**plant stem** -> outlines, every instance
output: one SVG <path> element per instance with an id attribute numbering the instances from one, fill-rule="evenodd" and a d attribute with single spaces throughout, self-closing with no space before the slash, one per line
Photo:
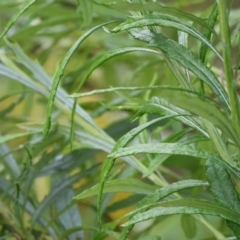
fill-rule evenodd
<path id="1" fill-rule="evenodd" d="M 233 77 L 232 66 L 232 55 L 231 51 L 232 51 L 230 35 L 230 31 L 228 23 L 228 16 L 227 11 L 226 0 L 217 0 L 218 6 L 219 15 L 220 23 L 220 31 L 223 48 L 224 67 L 225 75 L 229 97 L 231 112 L 231 116 L 233 123 L 234 127 L 239 138 L 240 138 L 240 118 L 239 103 L 236 88 L 236 84 Z"/>

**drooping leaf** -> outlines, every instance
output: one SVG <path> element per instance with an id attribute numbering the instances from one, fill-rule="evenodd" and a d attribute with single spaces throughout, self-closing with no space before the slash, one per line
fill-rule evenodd
<path id="1" fill-rule="evenodd" d="M 198 59 L 192 52 L 176 42 L 159 33 L 155 33 L 145 29 L 130 29 L 129 32 L 133 37 L 139 40 L 146 42 L 151 46 L 155 47 L 161 50 L 168 58 L 173 59 L 187 69 L 194 73 L 197 77 L 203 81 L 212 88 L 213 92 L 217 95 L 227 109 L 229 110 L 230 108 L 228 96 L 225 90 L 212 71 Z"/>
<path id="2" fill-rule="evenodd" d="M 217 4 L 216 2 L 213 6 L 211 11 L 207 20 L 207 22 L 211 29 L 212 28 L 213 28 L 216 22 L 218 15 L 218 11 Z M 208 49 L 206 45 L 202 43 L 200 49 L 200 58 L 202 62 L 205 62 L 205 60 L 207 52 Z M 212 35 L 212 32 L 208 29 L 207 28 L 204 32 L 204 35 L 207 40 L 210 40 Z"/>
<path id="3" fill-rule="evenodd" d="M 185 112 L 186 115 L 186 110 L 192 113 L 197 116 L 200 116 L 208 120 L 218 127 L 233 140 L 239 145 L 240 143 L 235 131 L 230 123 L 229 125 L 230 118 L 229 120 L 226 114 L 225 116 L 218 108 L 213 105 L 198 98 L 191 98 L 188 96 L 177 94 L 179 95 L 169 94 L 166 90 L 161 94 L 164 99 L 161 99 L 157 97 L 153 97 L 147 104 L 146 103 L 140 111 L 147 112 L 157 113 L 157 112 L 161 113 L 161 110 L 172 113 L 172 109 L 179 112 Z M 209 136 L 203 128 L 201 122 L 200 122 L 192 117 L 178 117 L 182 122 L 196 129 L 202 133 L 206 136 Z M 168 101 L 164 100 L 167 99 Z M 172 104 L 168 103 L 171 102 Z"/>
<path id="4" fill-rule="evenodd" d="M 35 0 L 28 0 L 23 7 L 20 8 L 19 12 L 16 13 L 11 19 L 8 23 L 6 27 L 4 29 L 0 36 L 0 40 L 2 39 L 9 30 L 15 23 L 22 14 L 37 1 Z"/>
<path id="5" fill-rule="evenodd" d="M 201 41 L 204 46 L 208 47 L 222 60 L 221 56 L 212 44 L 195 28 L 190 24 L 187 22 L 183 21 L 177 17 L 165 14 L 152 14 L 150 15 L 138 16 L 134 16 L 127 20 L 127 21 L 112 29 L 111 32 L 115 33 L 134 28 L 140 28 L 148 26 L 160 26 L 174 28 L 178 30 L 189 34 Z M 208 31 L 211 33 L 210 29 Z"/>
<path id="6" fill-rule="evenodd" d="M 187 111 L 176 106 L 175 106 L 165 99 L 161 99 L 156 97 L 154 97 L 151 99 L 139 109 L 139 113 L 160 114 L 168 115 L 172 115 L 175 114 L 180 116 L 176 116 L 176 120 L 180 120 L 183 123 L 195 129 L 201 133 L 205 136 L 208 137 L 208 135 L 201 125 L 201 122 L 200 122 L 195 118 L 191 116 L 190 112 Z"/>
<path id="7" fill-rule="evenodd" d="M 95 3 L 100 4 L 98 5 L 103 5 L 109 8 L 119 10 L 138 11 L 142 12 L 143 8 L 146 11 L 163 13 L 165 14 L 169 14 L 175 16 L 181 17 L 197 23 L 202 26 L 206 27 L 206 28 L 211 30 L 211 28 L 203 21 L 202 21 L 197 17 L 195 15 L 184 12 L 181 11 L 175 8 L 164 6 L 156 2 L 149 2 L 145 4 L 137 3 L 132 3 L 120 1 L 108 0 L 91 0 Z"/>
<path id="8" fill-rule="evenodd" d="M 89 30 L 77 40 L 67 53 L 63 59 L 60 65 L 54 75 L 52 87 L 50 94 L 49 101 L 48 99 L 47 117 L 43 132 L 43 136 L 46 137 L 50 129 L 51 125 L 51 118 L 52 110 L 58 87 L 62 76 L 63 76 L 65 68 L 69 61 L 72 56 L 81 43 L 91 34 L 98 29 L 108 24 L 115 22 L 116 21 L 112 21 L 102 24 L 98 25 L 94 27 Z"/>
<path id="9" fill-rule="evenodd" d="M 95 61 L 93 63 L 83 77 L 83 78 L 77 89 L 77 93 L 78 92 L 82 89 L 83 85 L 84 85 L 89 77 L 95 69 L 108 60 L 114 57 L 127 53 L 135 51 L 141 51 L 154 53 L 158 53 L 158 52 L 147 48 L 135 47 L 127 47 L 123 48 L 115 49 L 101 56 Z M 75 98 L 74 104 L 72 109 L 71 122 L 70 140 L 72 143 L 74 132 L 74 122 L 75 110 L 77 105 L 77 101 Z"/>

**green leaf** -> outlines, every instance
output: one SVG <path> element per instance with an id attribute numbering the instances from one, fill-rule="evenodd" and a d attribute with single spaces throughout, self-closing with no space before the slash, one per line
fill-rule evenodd
<path id="1" fill-rule="evenodd" d="M 157 203 L 161 207 L 154 207 L 149 210 L 142 212 L 135 212 L 137 213 L 131 212 L 129 215 L 132 217 L 124 224 L 122 226 L 126 227 L 130 225 L 150 219 L 160 216 L 166 216 L 176 214 L 196 214 L 211 215 L 220 217 L 234 222 L 234 223 L 238 223 L 240 220 L 240 215 L 233 211 L 229 210 L 229 208 L 224 207 L 221 205 L 216 203 L 203 200 L 193 199 L 179 199 L 173 200 Z"/>
<path id="2" fill-rule="evenodd" d="M 232 160 L 230 155 L 229 155 L 227 147 L 223 140 L 223 139 L 218 130 L 212 123 L 207 120 L 203 119 L 202 120 L 202 121 L 210 137 L 210 138 L 213 142 L 218 152 L 222 158 L 223 159 L 229 163 L 232 163 Z"/>
<path id="3" fill-rule="evenodd" d="M 187 13 L 179 10 L 175 8 L 164 6 L 158 3 L 154 2 L 149 2 L 144 4 L 140 3 L 132 3 L 120 1 L 110 0 L 92 0 L 93 2 L 107 7 L 113 9 L 119 10 L 138 11 L 142 12 L 144 8 L 144 11 L 157 12 L 167 14 L 171 14 L 171 15 L 180 17 L 193 21 L 197 23 L 201 26 L 203 26 L 209 29 L 209 30 L 213 30 L 206 23 L 199 18 L 192 14 Z"/>
<path id="4" fill-rule="evenodd" d="M 185 189 L 196 187 L 207 187 L 210 185 L 206 182 L 197 180 L 183 180 L 171 184 L 165 187 L 155 190 L 155 192 L 150 194 L 142 199 L 137 205 L 137 208 L 140 208 L 146 205 L 152 204 L 157 202 L 162 199 L 174 193 L 175 192 Z"/>
<path id="5" fill-rule="evenodd" d="M 77 93 L 78 92 L 82 89 L 83 86 L 86 82 L 89 77 L 95 69 L 108 60 L 114 57 L 127 53 L 135 51 L 142 51 L 154 53 L 158 53 L 158 52 L 147 48 L 135 47 L 127 47 L 123 48 L 115 49 L 101 56 L 95 61 L 93 63 L 83 77 L 83 78 L 77 89 Z M 74 119 L 75 111 L 77 103 L 77 101 L 75 98 L 74 104 L 72 109 L 71 122 L 70 140 L 72 141 L 74 133 Z"/>
<path id="6" fill-rule="evenodd" d="M 0 41 L 3 38 L 8 31 L 14 24 L 23 13 L 37 1 L 35 0 L 30 0 L 28 1 L 27 1 L 23 7 L 21 7 L 20 11 L 15 14 L 8 23 L 6 27 L 4 29 L 0 36 Z"/>
<path id="7" fill-rule="evenodd" d="M 89 26 L 91 24 L 92 20 L 92 5 L 91 1 L 87 0 L 77 0 L 78 4 L 78 6 L 77 11 L 81 13 L 82 14 L 83 22 L 83 27 Z"/>
<path id="8" fill-rule="evenodd" d="M 214 26 L 217 20 L 218 14 L 218 12 L 217 3 L 215 2 L 207 20 L 208 25 L 213 29 Z M 202 62 L 205 62 L 205 60 L 207 52 L 208 49 L 206 45 L 202 43 L 200 49 L 200 58 Z M 209 40 L 211 39 L 212 33 L 209 29 L 206 29 L 204 33 L 205 38 Z"/>
<path id="9" fill-rule="evenodd" d="M 131 178 L 127 178 L 125 179 L 121 179 L 111 180 L 106 182 L 103 191 L 103 193 L 116 192 L 130 192 L 138 194 L 150 194 L 154 192 L 158 187 L 157 186 L 148 184 L 138 179 Z M 77 200 L 78 200 L 93 196 L 99 194 L 100 185 L 99 183 L 88 189 L 84 191 L 78 195 L 73 198 Z"/>
<path id="10" fill-rule="evenodd" d="M 89 96 L 96 94 L 112 92 L 126 91 L 145 90 L 164 89 L 168 90 L 184 92 L 193 94 L 198 96 L 201 97 L 207 98 L 207 96 L 204 96 L 195 91 L 188 90 L 183 88 L 168 86 L 158 85 L 154 85 L 156 86 L 145 86 L 139 87 L 135 86 L 129 87 L 113 87 L 105 89 L 96 89 L 88 92 L 80 93 L 75 93 L 67 96 L 67 97 L 72 98 L 79 98 Z"/>
<path id="11" fill-rule="evenodd" d="M 195 219 L 190 215 L 183 214 L 181 217 L 181 226 L 185 234 L 185 236 L 189 239 L 190 237 L 190 239 L 195 237 L 197 230 Z"/>
<path id="12" fill-rule="evenodd" d="M 61 222 L 65 229 L 65 230 L 73 228 L 82 225 L 82 222 L 79 210 L 77 204 L 75 204 L 65 209 L 69 204 L 71 204 L 73 196 L 74 196 L 74 192 L 70 187 L 69 189 L 65 191 L 64 195 L 60 196 L 56 201 L 55 204 L 57 213 L 58 215 L 61 211 L 61 215 L 59 217 L 60 222 Z M 52 189 L 54 189 L 58 187 L 62 182 L 67 180 L 68 178 L 67 174 L 65 173 L 58 173 L 53 176 L 51 180 L 52 180 Z M 80 239 L 84 237 L 83 231 L 75 231 L 74 233 L 69 236 L 69 240 L 75 240 L 79 238 L 81 238 Z"/>
<path id="13" fill-rule="evenodd" d="M 142 153 L 168 154 L 175 155 L 182 155 L 191 156 L 199 158 L 208 159 L 212 161 L 216 162 L 225 167 L 235 174 L 235 175 L 239 177 L 239 172 L 240 170 L 234 166 L 231 165 L 224 161 L 216 155 L 209 153 L 193 147 L 193 146 L 189 145 L 185 145 L 177 143 L 156 143 L 154 144 L 140 144 L 128 147 L 122 148 L 118 148 L 108 155 L 108 158 L 114 159 L 117 158 L 130 155 Z"/>
<path id="14" fill-rule="evenodd" d="M 148 195 L 145 197 L 139 202 L 138 203 L 136 207 L 137 209 L 136 211 L 141 208 L 144 209 L 145 206 L 149 206 L 153 205 L 159 201 L 160 200 L 176 192 L 181 190 L 190 188 L 195 187 L 205 187 L 209 186 L 209 184 L 205 182 L 197 180 L 184 180 L 169 185 L 165 187 L 158 189 L 153 193 Z M 123 229 L 121 236 L 123 240 L 126 239 L 127 236 L 134 226 L 133 224 L 132 224 Z"/>
<path id="15" fill-rule="evenodd" d="M 240 202 L 239 195 L 234 186 L 230 176 L 227 170 L 222 166 L 216 163 L 214 163 L 208 160 L 206 163 L 207 173 L 206 171 L 206 176 L 211 186 L 211 191 L 213 194 L 216 201 L 217 202 L 237 213 L 240 214 Z M 240 236 L 239 228 L 240 226 L 239 224 L 229 222 L 228 226 L 239 236 Z"/>
<path id="16" fill-rule="evenodd" d="M 114 147 L 112 151 L 114 151 L 114 150 L 125 146 L 136 136 L 141 132 L 153 124 L 161 120 L 166 119 L 173 116 L 165 116 L 167 117 L 163 117 L 156 119 L 155 119 L 139 126 L 133 129 L 125 135 L 118 140 Z M 100 214 L 100 209 L 102 198 L 102 193 L 104 189 L 104 185 L 111 170 L 114 164 L 115 160 L 115 158 L 113 157 L 107 157 L 106 161 L 105 161 L 101 171 L 100 181 L 100 185 L 98 199 L 98 206 L 97 204 L 98 212 L 98 218 L 99 224 L 101 223 Z"/>
<path id="17" fill-rule="evenodd" d="M 185 22 L 178 18 L 177 17 L 165 14 L 151 14 L 153 15 L 135 16 L 134 16 L 127 20 L 127 21 L 112 29 L 111 32 L 115 33 L 134 28 L 140 28 L 150 26 L 158 26 L 169 27 L 174 28 L 180 31 L 187 33 L 201 41 L 204 45 L 208 47 L 222 60 L 221 56 L 212 44 L 195 28 L 190 24 L 187 22 Z M 209 29 L 208 31 L 211 33 Z"/>
<path id="18" fill-rule="evenodd" d="M 178 95 L 167 93 L 169 92 L 165 91 L 160 94 L 164 99 L 159 99 L 158 97 L 154 97 L 145 105 L 143 107 L 140 111 L 145 111 L 149 112 L 151 111 L 157 113 L 157 110 L 160 114 L 162 108 L 166 112 L 171 112 L 172 114 L 172 109 L 179 112 L 181 111 L 182 113 L 187 111 L 191 112 L 197 116 L 200 116 L 208 120 L 218 127 L 232 139 L 236 144 L 240 145 L 238 137 L 237 138 L 236 133 L 231 124 L 228 123 L 232 120 L 229 120 L 226 113 L 225 116 L 218 108 L 211 104 L 198 98 L 192 97 L 187 96 L 178 94 Z M 193 127 L 205 135 L 209 137 L 208 133 L 202 129 L 201 123 L 196 119 L 189 117 L 178 117 L 182 122 L 188 125 Z M 182 108 L 186 110 L 184 110 L 177 108 L 178 107 Z M 170 102 L 173 104 L 169 104 L 168 101 Z M 174 107 L 174 103 L 177 107 Z M 166 99 L 169 101 L 164 100 Z"/>
<path id="19" fill-rule="evenodd" d="M 89 30 L 83 35 L 74 43 L 61 62 L 61 63 L 54 75 L 54 77 L 52 87 L 50 94 L 49 101 L 48 99 L 47 116 L 47 120 L 46 120 L 43 132 L 43 136 L 45 137 L 48 135 L 51 125 L 51 118 L 52 110 L 57 91 L 61 78 L 62 77 L 67 64 L 74 53 L 79 46 L 88 36 L 101 27 L 114 22 L 116 21 L 112 21 L 102 24 L 98 25 L 94 27 Z"/>
<path id="20" fill-rule="evenodd" d="M 168 115 L 174 115 L 172 114 L 180 115 L 175 118 L 175 119 L 180 121 L 185 124 L 195 129 L 201 133 L 205 136 L 208 137 L 208 135 L 201 125 L 201 121 L 200 123 L 195 117 L 187 116 L 192 114 L 191 113 L 174 105 L 170 103 L 165 99 L 161 99 L 156 97 L 153 97 L 145 104 L 139 109 L 139 113 L 145 113 L 154 114 L 152 113 L 163 115 L 161 114 Z M 170 93 L 168 96 L 170 97 Z"/>
<path id="21" fill-rule="evenodd" d="M 217 163 L 213 163 L 212 161 L 208 160 L 206 163 L 207 173 L 206 171 L 206 176 L 211 186 L 211 190 L 214 196 L 216 201 L 226 207 L 240 214 L 240 201 L 239 196 L 237 192 L 234 187 L 233 183 L 229 174 L 227 170 L 222 166 Z"/>
<path id="22" fill-rule="evenodd" d="M 164 34 L 150 32 L 149 30 L 135 29 L 130 29 L 129 32 L 133 37 L 142 41 L 147 42 L 151 46 L 156 47 L 162 51 L 167 58 L 173 59 L 186 68 L 193 72 L 197 77 L 203 81 L 212 88 L 213 92 L 217 95 L 227 109 L 229 110 L 230 108 L 228 96 L 225 90 L 212 71 L 198 59 L 194 55 L 192 52 L 183 46 L 172 40 L 163 35 Z"/>
<path id="23" fill-rule="evenodd" d="M 31 221 L 31 226 L 38 220 L 40 216 L 46 208 L 47 208 L 60 196 L 66 191 L 66 189 L 70 188 L 71 186 L 82 178 L 87 176 L 91 173 L 96 172 L 96 170 L 97 166 L 93 166 L 93 167 L 89 169 L 70 177 L 65 181 L 57 187 L 50 192 L 43 200 L 38 206 L 36 210 L 32 216 Z"/>
<path id="24" fill-rule="evenodd" d="M 38 133 L 42 132 L 40 131 L 30 131 L 32 132 L 28 132 L 13 134 L 9 134 L 4 136 L 0 136 L 0 144 L 2 144 L 9 141 L 14 140 L 18 138 L 19 138 L 32 135 Z"/>

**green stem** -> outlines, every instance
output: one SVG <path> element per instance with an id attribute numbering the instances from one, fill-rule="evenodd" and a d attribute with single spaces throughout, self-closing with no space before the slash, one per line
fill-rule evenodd
<path id="1" fill-rule="evenodd" d="M 228 23 L 228 16 L 227 11 L 226 0 L 217 0 L 218 6 L 219 15 L 220 23 L 220 28 L 221 38 L 223 46 L 223 50 L 224 66 L 225 75 L 229 97 L 230 104 L 231 110 L 231 116 L 233 123 L 234 127 L 239 138 L 240 138 L 240 118 L 239 103 L 236 88 L 236 84 L 234 80 L 232 69 L 232 55 L 231 51 L 232 51 L 230 35 L 230 31 Z"/>

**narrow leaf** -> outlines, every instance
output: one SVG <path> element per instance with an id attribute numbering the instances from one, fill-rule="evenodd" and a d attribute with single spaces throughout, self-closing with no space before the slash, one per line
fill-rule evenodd
<path id="1" fill-rule="evenodd" d="M 211 70 L 207 67 L 198 59 L 194 55 L 191 51 L 187 49 L 183 46 L 172 40 L 163 35 L 164 34 L 150 32 L 149 30 L 135 29 L 130 29 L 129 32 L 133 37 L 142 41 L 149 43 L 150 46 L 156 47 L 162 51 L 168 58 L 173 59 L 186 68 L 193 72 L 197 77 L 203 81 L 212 88 L 213 92 L 219 97 L 229 111 L 230 107 L 227 93 L 221 84 Z"/>
<path id="2" fill-rule="evenodd" d="M 160 216 L 166 216 L 176 214 L 196 214 L 211 215 L 220 217 L 234 222 L 234 223 L 238 223 L 240 220 L 240 215 L 217 203 L 203 200 L 191 199 L 180 199 L 176 200 L 173 200 L 159 203 L 160 207 L 155 207 L 148 210 L 144 212 L 136 213 L 124 224 L 122 226 L 126 227 L 130 225 Z"/>
<path id="3" fill-rule="evenodd" d="M 30 0 L 28 1 L 27 1 L 23 7 L 21 7 L 20 11 L 16 13 L 8 23 L 6 27 L 4 29 L 0 36 L 0 40 L 1 40 L 12 26 L 25 11 L 32 5 L 37 1 L 35 0 Z"/>
<path id="4" fill-rule="evenodd" d="M 57 89 L 59 85 L 61 78 L 62 77 L 67 64 L 74 53 L 75 51 L 84 40 L 91 34 L 98 29 L 105 25 L 115 22 L 116 21 L 113 21 L 98 25 L 94 27 L 89 30 L 77 40 L 67 53 L 63 59 L 54 76 L 52 87 L 50 94 L 50 96 L 48 102 L 47 113 L 47 117 L 44 128 L 43 132 L 43 136 L 46 137 L 49 132 L 51 125 L 51 117 L 53 105 L 56 95 Z"/>
<path id="5" fill-rule="evenodd" d="M 211 190 L 214 196 L 216 201 L 224 206 L 228 207 L 234 211 L 240 214 L 240 203 L 239 196 L 233 185 L 233 183 L 229 174 L 225 168 L 217 163 L 213 163 L 212 161 L 208 160 L 206 163 L 207 173 L 206 171 L 206 176 L 211 186 Z"/>
<path id="6" fill-rule="evenodd" d="M 212 161 L 216 162 L 225 167 L 235 174 L 235 175 L 239 177 L 239 172 L 240 170 L 234 166 L 231 165 L 224 161 L 216 155 L 209 153 L 193 147 L 193 146 L 189 145 L 185 145 L 177 143 L 157 143 L 155 144 L 140 144 L 128 147 L 122 148 L 118 148 L 108 155 L 108 158 L 113 158 L 113 159 L 125 156 L 142 153 L 168 154 L 175 155 L 182 155 L 191 156 L 199 158 L 208 159 Z"/>
<path id="7" fill-rule="evenodd" d="M 183 21 L 177 17 L 165 14 L 151 14 L 153 15 L 135 16 L 131 17 L 130 19 L 116 27 L 110 31 L 114 33 L 135 28 L 140 28 L 148 26 L 156 26 L 171 27 L 183 32 L 187 33 L 199 40 L 203 43 L 203 45 L 208 47 L 222 60 L 221 56 L 212 44 L 195 28 L 190 24 L 187 22 Z M 208 31 L 211 33 L 210 29 Z"/>
<path id="8" fill-rule="evenodd" d="M 196 187 L 207 187 L 210 185 L 206 182 L 197 180 L 183 180 L 171 184 L 165 187 L 155 190 L 155 192 L 145 197 L 137 204 L 137 208 L 140 208 L 146 205 L 155 203 L 164 198 L 175 192 L 185 189 Z"/>
<path id="9" fill-rule="evenodd" d="M 103 193 L 116 192 L 131 192 L 137 194 L 150 194 L 154 192 L 156 190 L 157 186 L 148 184 L 138 179 L 130 178 L 126 178 L 128 179 L 119 179 L 113 180 L 106 182 L 103 191 Z M 74 197 L 74 199 L 78 200 L 93 196 L 99 194 L 100 185 L 99 183 L 88 189 L 84 191 L 80 194 Z"/>
<path id="10" fill-rule="evenodd" d="M 107 157 L 106 161 L 105 161 L 101 171 L 100 182 L 100 186 L 99 190 L 97 210 L 98 210 L 98 218 L 99 224 L 101 224 L 100 213 L 100 208 L 102 199 L 102 195 L 104 188 L 105 183 L 110 172 L 114 164 L 115 160 L 115 158 L 113 157 Z M 112 151 L 114 151 L 114 149 L 117 149 L 125 146 L 136 136 L 141 132 L 151 125 L 159 121 L 173 116 L 166 116 L 168 117 L 163 117 L 156 119 L 153 120 L 141 125 L 136 128 L 133 129 L 125 135 L 118 140 L 114 147 Z"/>

